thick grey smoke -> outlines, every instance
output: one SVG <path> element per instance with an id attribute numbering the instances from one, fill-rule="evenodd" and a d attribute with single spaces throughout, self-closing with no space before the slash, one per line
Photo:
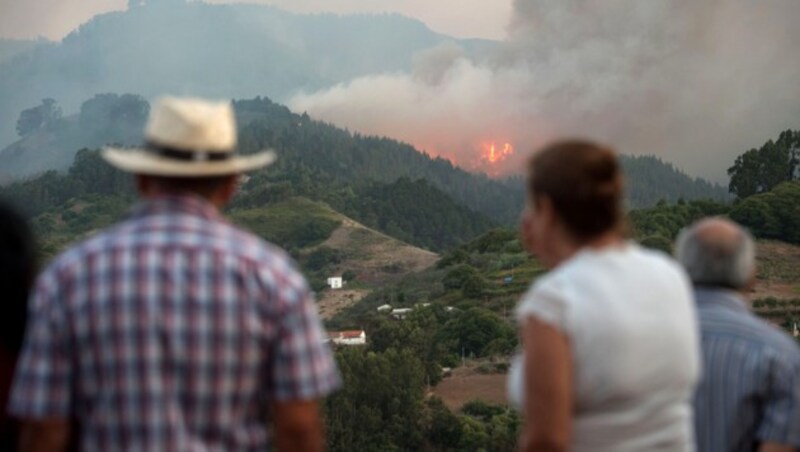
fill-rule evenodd
<path id="1" fill-rule="evenodd" d="M 394 136 L 407 140 L 432 153 L 449 157 L 467 168 L 486 168 L 480 155 L 486 143 L 512 142 L 519 152 L 489 172 L 513 173 L 530 149 L 558 136 L 579 135 L 606 141 L 628 154 L 655 154 L 682 167 L 690 173 L 725 181 L 725 170 L 738 154 L 777 135 L 781 130 L 800 126 L 800 29 L 795 23 L 800 14 L 800 2 L 794 0 L 639 1 L 617 0 L 516 0 L 508 38 L 487 61 L 472 61 L 453 44 L 441 45 L 418 56 L 414 74 L 380 74 L 359 78 L 320 92 L 295 96 L 290 105 L 295 109 L 362 132 Z"/>

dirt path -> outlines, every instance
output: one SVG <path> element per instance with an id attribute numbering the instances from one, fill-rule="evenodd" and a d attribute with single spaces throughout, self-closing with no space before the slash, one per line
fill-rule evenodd
<path id="1" fill-rule="evenodd" d="M 342 310 L 356 303 L 368 295 L 371 291 L 362 289 L 360 290 L 334 290 L 328 289 L 317 295 L 318 299 L 319 312 L 322 319 L 327 320 L 333 317 Z"/>
<path id="2" fill-rule="evenodd" d="M 768 297 L 784 299 L 800 298 L 800 247 L 776 241 L 759 241 L 757 248 L 758 266 L 758 277 L 755 291 L 751 294 L 750 299 L 762 299 Z"/>
<path id="3" fill-rule="evenodd" d="M 321 246 L 342 250 L 344 254 L 344 260 L 339 266 L 341 271 L 349 270 L 355 272 L 357 281 L 368 286 L 378 287 L 398 281 L 407 274 L 421 271 L 434 265 L 439 256 L 435 253 L 406 244 L 386 235 L 368 228 L 346 217 L 342 223 Z"/>
<path id="4" fill-rule="evenodd" d="M 507 374 L 492 373 L 488 374 L 481 373 L 472 367 L 462 367 L 454 370 L 452 375 L 442 380 L 433 390 L 433 394 L 441 398 L 447 407 L 453 410 L 458 410 L 467 402 L 477 399 L 493 404 L 507 404 L 506 387 Z"/>

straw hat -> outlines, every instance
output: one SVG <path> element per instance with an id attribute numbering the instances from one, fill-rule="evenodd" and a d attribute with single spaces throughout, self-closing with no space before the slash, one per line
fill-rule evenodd
<path id="1" fill-rule="evenodd" d="M 174 177 L 197 177 L 218 176 L 241 173 L 272 164 L 276 157 L 273 151 L 266 151 L 255 154 L 241 156 L 235 155 L 237 133 L 233 108 L 229 102 L 211 102 L 201 99 L 166 97 L 156 101 L 151 111 L 145 133 L 146 143 L 144 147 L 137 149 L 104 148 L 101 156 L 110 164 L 125 171 L 139 174 Z"/>

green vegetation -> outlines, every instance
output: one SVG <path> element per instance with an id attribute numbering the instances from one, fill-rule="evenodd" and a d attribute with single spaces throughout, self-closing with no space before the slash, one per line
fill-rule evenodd
<path id="1" fill-rule="evenodd" d="M 124 197 L 114 197 L 96 194 L 92 194 L 70 199 L 61 206 L 52 209 L 33 218 L 31 224 L 39 241 L 42 262 L 47 262 L 73 242 L 86 238 L 93 233 L 109 226 L 123 217 L 130 207 L 131 200 Z"/>
<path id="2" fill-rule="evenodd" d="M 343 312 L 330 322 L 337 328 L 347 328 L 359 325 L 371 325 L 379 315 L 374 311 L 378 306 L 389 304 L 395 307 L 413 307 L 419 304 L 429 304 L 437 309 L 454 308 L 465 312 L 479 307 L 473 314 L 488 311 L 510 325 L 509 316 L 521 293 L 525 291 L 532 280 L 544 272 L 544 268 L 523 250 L 514 232 L 506 229 L 494 229 L 467 243 L 456 248 L 444 255 L 435 268 L 419 273 L 408 275 L 397 284 L 377 290 L 356 305 Z M 487 342 L 480 347 L 474 346 L 467 351 L 476 356 L 485 356 Z M 452 351 L 461 353 L 460 344 L 452 347 Z M 447 316 L 461 317 L 453 312 Z"/>
<path id="3" fill-rule="evenodd" d="M 436 267 L 407 277 L 395 286 L 378 290 L 331 321 L 331 328 L 346 328 L 358 325 L 367 330 L 368 344 L 365 349 L 345 349 L 336 353 L 345 379 L 345 389 L 326 401 L 331 450 L 460 450 L 512 451 L 516 449 L 521 420 L 510 407 L 491 405 L 479 400 L 466 403 L 460 413 L 451 412 L 439 399 L 423 397 L 425 387 L 437 384 L 442 378 L 442 367 L 457 367 L 464 357 L 489 360 L 484 366 L 489 372 L 507 371 L 507 364 L 490 360 L 510 355 L 517 346 L 517 337 L 509 312 L 534 276 L 543 273 L 541 266 L 524 253 L 514 232 L 506 229 L 494 229 L 446 254 Z M 394 307 L 413 307 L 413 311 L 402 321 L 393 319 L 386 313 L 378 313 L 375 308 L 387 302 Z M 471 281 L 481 281 L 481 293 L 471 293 Z"/>
<path id="4" fill-rule="evenodd" d="M 770 191 L 749 197 L 736 204 L 730 212 L 730 217 L 736 221 L 748 227 L 757 236 L 761 238 L 781 240 L 789 243 L 800 244 L 800 204 L 800 182 L 785 182 L 776 186 Z"/>
<path id="5" fill-rule="evenodd" d="M 519 417 L 507 407 L 489 405 L 479 401 L 468 403 L 460 415 L 450 412 L 438 398 L 425 398 L 425 388 L 440 382 L 442 365 L 457 365 L 460 354 L 470 353 L 469 347 L 484 351 L 498 343 L 494 336 L 504 336 L 510 343 L 495 349 L 500 354 L 509 354 L 516 338 L 511 327 L 489 311 L 473 308 L 470 312 L 448 313 L 440 306 L 433 305 L 417 309 L 403 322 L 374 316 L 368 329 L 369 345 L 365 348 L 342 348 L 336 355 L 344 380 L 343 389 L 326 400 L 327 428 L 331 450 L 485 450 L 514 451 L 520 423 Z"/>
<path id="6" fill-rule="evenodd" d="M 785 310 L 789 309 L 796 312 L 800 312 L 800 298 L 788 299 L 777 299 L 773 297 L 767 297 L 769 298 L 754 300 L 752 304 L 754 309 L 765 310 L 770 310 L 781 309 Z"/>
<path id="7" fill-rule="evenodd" d="M 62 111 L 55 100 L 51 98 L 47 98 L 42 100 L 40 105 L 22 111 L 16 125 L 16 129 L 19 136 L 24 137 L 29 135 L 40 129 L 47 127 L 52 127 L 61 119 Z"/>
<path id="8" fill-rule="evenodd" d="M 672 243 L 680 230 L 698 219 L 709 216 L 727 216 L 748 228 L 759 239 L 773 239 L 800 245 L 800 231 L 796 228 L 800 221 L 800 182 L 784 182 L 767 192 L 751 196 L 732 204 L 724 204 L 711 201 L 694 201 L 688 202 L 680 201 L 675 204 L 660 203 L 653 208 L 634 210 L 629 215 L 634 236 L 647 246 L 670 251 Z"/>
<path id="9" fill-rule="evenodd" d="M 739 156 L 732 167 L 727 170 L 730 178 L 729 190 L 741 199 L 757 194 L 771 191 L 775 187 L 783 182 L 799 180 L 800 176 L 800 131 L 787 130 L 780 134 L 779 138 L 775 141 L 770 140 L 758 149 L 752 149 Z"/>
<path id="10" fill-rule="evenodd" d="M 491 228 L 493 224 L 488 218 L 467 209 L 451 200 L 448 196 L 423 179 L 413 180 L 406 178 L 401 178 L 390 184 L 373 183 L 356 189 L 351 198 L 330 199 L 333 204 L 341 207 L 341 211 L 352 218 L 359 219 L 367 226 L 384 232 L 403 241 L 433 250 L 445 250 L 457 245 Z"/>
<path id="11" fill-rule="evenodd" d="M 344 382 L 343 388 L 325 401 L 326 429 L 330 449 L 336 451 L 430 450 L 513 451 L 516 447 L 520 423 L 518 415 L 506 407 L 488 405 L 479 401 L 466 404 L 461 414 L 452 413 L 438 398 L 426 398 L 423 366 L 419 358 L 409 350 L 388 349 L 379 353 L 357 348 L 346 348 L 337 352 L 337 359 Z"/>
<path id="12" fill-rule="evenodd" d="M 449 161 L 420 153 L 410 145 L 386 138 L 370 137 L 351 133 L 328 124 L 312 120 L 306 115 L 293 114 L 285 107 L 264 98 L 234 102 L 242 125 L 240 146 L 245 152 L 272 147 L 281 156 L 275 166 L 267 170 L 274 180 L 281 173 L 283 181 L 290 182 L 292 187 L 305 193 L 322 185 L 329 198 L 325 200 L 337 208 L 343 204 L 332 198 L 339 197 L 346 201 L 350 196 L 367 196 L 367 202 L 376 198 L 375 191 L 401 192 L 416 191 L 421 192 L 421 202 L 433 196 L 432 188 L 438 190 L 460 205 L 484 215 L 496 222 L 509 223 L 515 221 L 522 204 L 523 194 L 519 187 L 515 189 L 481 175 L 472 174 L 453 166 Z M 389 208 L 374 208 L 356 205 L 350 208 L 357 212 L 366 209 L 364 217 L 371 211 L 373 215 L 390 212 Z M 427 186 L 410 186 L 409 182 L 402 182 L 394 186 L 384 187 L 375 184 L 392 184 L 403 178 L 413 181 L 425 179 Z M 343 213 L 352 214 L 346 208 Z"/>
<path id="13" fill-rule="evenodd" d="M 730 197 L 724 188 L 700 178 L 691 178 L 671 164 L 653 156 L 620 156 L 620 162 L 625 172 L 628 202 L 632 208 L 643 208 L 653 206 L 660 201 L 676 202 L 681 199 L 690 200 L 713 200 L 718 202 L 727 201 Z"/>
<path id="14" fill-rule="evenodd" d="M 240 128 L 239 146 L 244 154 L 271 147 L 281 155 L 276 165 L 254 175 L 255 185 L 250 202 L 257 206 L 275 197 L 302 196 L 327 202 L 335 209 L 371 227 L 428 249 L 443 250 L 472 238 L 494 224 L 511 225 L 516 223 L 524 200 L 524 184 L 521 176 L 499 181 L 467 172 L 440 158 L 432 158 L 409 145 L 386 138 L 363 136 L 291 112 L 286 108 L 265 98 L 235 101 Z M 5 149 L 0 155 L 0 166 L 7 177 L 31 174 L 51 168 L 68 168 L 72 161 L 73 151 L 80 148 L 96 148 L 109 142 L 133 145 L 141 143 L 141 132 L 149 106 L 140 96 L 103 94 L 83 102 L 80 115 L 64 118 Z M 628 196 L 632 207 L 650 206 L 661 199 L 670 200 L 704 198 L 726 200 L 724 190 L 700 180 L 694 180 L 654 157 L 624 157 L 620 159 L 628 176 Z M 386 196 L 395 198 L 396 203 L 385 202 Z M 419 205 L 412 204 L 413 199 L 424 201 Z M 433 210 L 438 215 L 427 215 Z"/>
<path id="15" fill-rule="evenodd" d="M 730 210 L 730 205 L 711 201 L 696 201 L 686 202 L 682 200 L 673 205 L 665 202 L 659 202 L 655 207 L 630 211 L 629 217 L 633 237 L 644 245 L 671 253 L 673 243 L 680 230 L 697 220 L 709 216 L 726 215 Z"/>
<path id="16" fill-rule="evenodd" d="M 738 156 L 728 173 L 731 177 L 729 190 L 739 198 L 732 204 L 709 201 L 679 201 L 672 205 L 662 201 L 652 208 L 634 211 L 630 214 L 634 235 L 646 245 L 668 251 L 672 242 L 680 229 L 705 216 L 724 215 L 745 226 L 758 238 L 779 240 L 800 245 L 800 233 L 796 227 L 800 222 L 800 137 L 800 131 L 787 130 L 781 133 L 777 140 L 770 140 L 758 149 L 752 149 Z"/>
<path id="17" fill-rule="evenodd" d="M 301 169 L 290 173 L 278 167 L 271 172 L 261 173 L 245 184 L 242 192 L 229 207 L 234 218 L 268 240 L 278 243 L 292 251 L 317 244 L 326 239 L 338 224 L 340 218 L 333 220 L 331 209 L 313 201 L 297 201 L 303 197 L 316 199 L 328 204 L 368 226 L 416 245 L 438 250 L 458 244 L 491 227 L 492 223 L 484 217 L 458 204 L 423 180 L 402 179 L 390 184 L 369 183 L 352 188 Z M 103 195 L 131 202 L 134 196 L 131 177 L 114 169 L 101 160 L 97 151 L 81 150 L 76 154 L 74 163 L 66 175 L 51 171 L 36 178 L 0 187 L 0 197 L 12 200 L 32 218 L 53 209 L 59 210 L 70 199 L 87 195 Z M 274 212 L 268 215 L 258 210 L 268 205 Z"/>
<path id="18" fill-rule="evenodd" d="M 772 297 L 768 297 L 763 299 L 754 300 L 752 306 L 757 314 L 778 324 L 787 332 L 793 333 L 796 326 L 800 328 L 800 298 L 784 299 L 779 299 Z"/>
<path id="19" fill-rule="evenodd" d="M 139 144 L 143 137 L 142 133 L 150 110 L 150 105 L 142 96 L 127 94 L 120 95 L 113 93 L 97 94 L 82 104 L 78 118 L 80 131 L 81 134 L 88 134 L 94 141 L 102 144 L 111 142 Z"/>
<path id="20" fill-rule="evenodd" d="M 242 209 L 235 209 L 229 212 L 229 216 L 234 222 L 247 228 L 266 240 L 280 245 L 291 253 L 295 253 L 301 249 L 319 244 L 330 236 L 333 231 L 341 225 L 341 217 L 327 207 L 315 202 L 301 198 L 292 198 L 268 205 L 264 208 Z M 315 264 L 319 270 L 324 266 L 318 262 Z"/>

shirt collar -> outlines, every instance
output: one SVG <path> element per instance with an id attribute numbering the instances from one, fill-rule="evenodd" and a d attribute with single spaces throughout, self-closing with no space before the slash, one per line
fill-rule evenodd
<path id="1" fill-rule="evenodd" d="M 141 201 L 132 209 L 131 216 L 135 218 L 140 217 L 162 214 L 184 214 L 212 220 L 215 219 L 221 219 L 221 215 L 219 211 L 215 206 L 205 199 L 199 196 L 191 194 L 180 194 L 176 195 L 166 195 Z"/>
<path id="2" fill-rule="evenodd" d="M 737 292 L 730 289 L 722 288 L 699 287 L 695 285 L 695 298 L 698 305 L 703 306 L 715 305 L 724 307 L 738 311 L 749 312 L 747 304 L 744 298 Z"/>

